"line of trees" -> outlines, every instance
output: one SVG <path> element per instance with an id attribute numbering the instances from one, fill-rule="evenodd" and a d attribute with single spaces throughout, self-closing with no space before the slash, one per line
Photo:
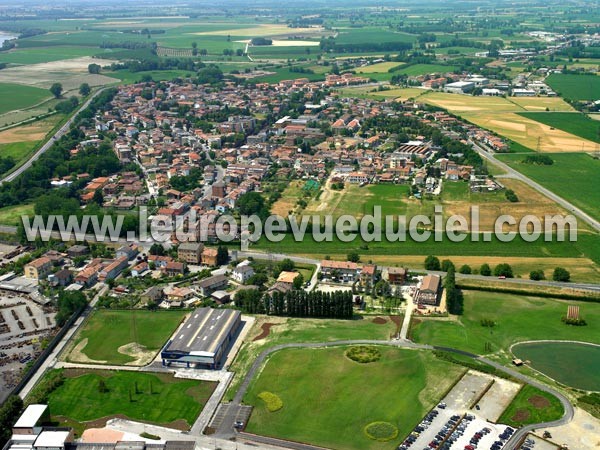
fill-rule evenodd
<path id="1" fill-rule="evenodd" d="M 256 290 L 245 290 L 237 293 L 235 299 L 236 306 L 240 307 L 243 312 L 251 314 L 264 314 L 280 316 L 347 319 L 351 319 L 353 315 L 353 297 L 350 291 L 323 292 L 319 291 L 307 292 L 303 290 L 293 290 L 286 293 L 276 292 L 264 294 Z"/>
<path id="2" fill-rule="evenodd" d="M 455 272 L 455 265 L 448 260 L 447 269 L 447 273 L 444 282 L 444 287 L 446 290 L 446 300 L 448 312 L 457 315 L 462 315 L 464 311 L 464 299 L 461 290 L 456 287 Z"/>

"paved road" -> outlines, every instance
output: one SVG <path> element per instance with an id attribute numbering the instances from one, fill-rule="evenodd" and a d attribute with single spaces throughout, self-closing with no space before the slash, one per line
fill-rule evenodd
<path id="1" fill-rule="evenodd" d="M 31 167 L 32 163 L 35 161 L 53 145 L 56 140 L 57 140 L 70 130 L 70 126 L 74 121 L 76 117 L 83 109 L 87 108 L 93 99 L 105 89 L 105 87 L 95 92 L 65 123 L 35 154 L 30 157 L 31 158 L 13 172 L 2 179 L 0 179 L 0 184 L 12 181 L 26 170 Z"/>
<path id="2" fill-rule="evenodd" d="M 500 167 L 508 173 L 513 178 L 520 180 L 557 203 L 567 210 L 586 222 L 594 229 L 600 232 L 600 222 L 595 219 L 568 201 L 517 171 L 505 163 L 495 158 L 494 154 L 485 150 L 484 147 L 479 144 L 471 142 L 475 150 L 485 159 Z"/>
<path id="3" fill-rule="evenodd" d="M 556 390 L 522 374 L 515 370 L 483 357 L 467 352 L 451 348 L 433 346 L 422 344 L 417 344 L 407 340 L 394 340 L 390 341 L 372 340 L 344 340 L 343 341 L 312 343 L 298 343 L 282 344 L 263 351 L 254 362 L 241 384 L 233 400 L 231 405 L 240 405 L 252 381 L 270 355 L 283 349 L 296 348 L 317 348 L 358 344 L 377 345 L 386 345 L 404 348 L 427 350 L 443 350 L 463 355 L 480 361 L 490 365 L 502 372 L 551 394 L 557 397 L 562 404 L 565 412 L 561 419 L 554 421 L 528 425 L 516 431 L 506 444 L 505 449 L 516 449 L 521 439 L 533 429 L 548 428 L 564 425 L 570 422 L 574 415 L 574 408 L 566 397 Z M 235 417 L 226 414 L 221 427 L 218 431 L 217 436 L 223 438 L 232 437 Z M 275 445 L 282 445 L 282 441 L 261 436 L 260 443 Z M 302 450 L 316 447 L 297 446 L 293 443 L 287 443 L 285 447 Z M 243 436 L 249 438 L 249 434 Z"/>

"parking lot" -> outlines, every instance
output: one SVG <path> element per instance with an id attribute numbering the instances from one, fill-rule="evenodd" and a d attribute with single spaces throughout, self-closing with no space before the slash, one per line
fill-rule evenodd
<path id="1" fill-rule="evenodd" d="M 3 401 L 20 379 L 21 372 L 24 366 L 35 358 L 42 351 L 42 341 L 50 335 L 55 325 L 54 317 L 55 313 L 31 300 L 29 296 L 3 292 L 0 296 L 0 401 Z"/>
<path id="2" fill-rule="evenodd" d="M 422 421 L 398 448 L 400 450 L 429 450 L 433 449 L 450 450 L 464 450 L 485 449 L 498 450 L 502 449 L 514 430 L 506 425 L 491 423 L 487 416 L 497 418 L 501 413 L 505 406 L 518 392 L 518 385 L 485 374 L 468 371 L 438 405 L 424 417 Z"/>

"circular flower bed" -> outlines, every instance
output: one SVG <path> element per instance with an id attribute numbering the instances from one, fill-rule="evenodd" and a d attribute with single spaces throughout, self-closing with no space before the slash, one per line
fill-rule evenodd
<path id="1" fill-rule="evenodd" d="M 364 427 L 364 432 L 368 438 L 378 441 L 382 442 L 386 442 L 391 440 L 397 438 L 399 431 L 397 427 L 389 422 L 377 421 L 369 424 Z"/>
<path id="2" fill-rule="evenodd" d="M 364 346 L 354 346 L 349 348 L 345 353 L 346 357 L 350 359 L 359 363 L 368 363 L 377 361 L 381 358 L 381 354 L 378 348 L 371 346 Z"/>

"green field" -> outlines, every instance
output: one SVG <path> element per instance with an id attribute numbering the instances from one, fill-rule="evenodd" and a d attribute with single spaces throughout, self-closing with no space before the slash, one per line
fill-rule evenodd
<path id="1" fill-rule="evenodd" d="M 597 376 L 600 372 L 600 346 L 596 346 L 566 342 L 542 342 L 538 343 L 527 343 L 514 346 L 512 350 L 513 354 L 524 361 L 530 361 L 530 366 L 559 382 L 578 389 L 594 391 L 600 391 L 600 380 Z M 576 371 L 570 369 L 577 366 Z"/>
<path id="2" fill-rule="evenodd" d="M 395 73 L 408 75 L 409 76 L 416 76 L 434 73 L 441 73 L 452 72 L 458 69 L 454 66 L 449 65 L 433 64 L 416 64 L 400 69 Z"/>
<path id="3" fill-rule="evenodd" d="M 546 422 L 559 419 L 564 413 L 564 409 L 561 403 L 556 397 L 529 385 L 524 385 L 514 399 L 498 420 L 498 422 L 512 426 L 517 428 L 528 424 Z"/>
<path id="4" fill-rule="evenodd" d="M 488 353 L 484 344 L 489 343 L 493 352 L 507 351 L 512 344 L 522 341 L 548 339 L 573 340 L 596 343 L 600 343 L 600 329 L 597 325 L 600 321 L 600 304 L 571 301 L 564 301 L 506 294 L 477 291 L 464 291 L 464 315 L 459 317 L 454 321 L 444 321 L 432 319 L 413 320 L 411 332 L 412 338 L 417 342 L 456 348 L 478 354 Z M 586 319 L 590 325 L 581 327 L 565 325 L 560 319 L 566 315 L 568 305 L 579 305 L 582 317 Z M 482 319 L 488 319 L 497 323 L 493 328 L 481 326 Z"/>
<path id="5" fill-rule="evenodd" d="M 65 369 L 65 382 L 49 395 L 48 404 L 53 418 L 62 422 L 74 421 L 79 423 L 112 416 L 117 414 L 124 415 L 130 419 L 159 424 L 174 426 L 180 429 L 189 429 L 199 414 L 215 388 L 216 383 L 192 380 L 176 379 L 171 374 L 122 371 L 113 371 Z M 102 379 L 108 391 L 103 393 L 99 387 Z"/>
<path id="6" fill-rule="evenodd" d="M 21 223 L 21 215 L 33 215 L 34 211 L 34 208 L 32 204 L 25 204 L 23 205 L 8 206 L 6 207 L 0 208 L 0 224 L 5 225 L 16 225 Z"/>
<path id="7" fill-rule="evenodd" d="M 49 47 L 41 47 L 18 49 L 3 53 L 0 53 L 0 62 L 15 64 L 33 64 L 49 62 L 86 56 L 101 55 L 106 54 L 108 57 L 114 49 L 101 49 L 96 46 L 84 47 L 86 46 L 53 46 Z"/>
<path id="8" fill-rule="evenodd" d="M 600 99 L 600 77 L 593 75 L 559 74 L 552 74 L 546 78 L 546 83 L 564 98 L 571 100 L 596 100 Z"/>
<path id="9" fill-rule="evenodd" d="M 586 139 L 600 143 L 600 121 L 594 120 L 582 113 L 556 112 L 526 112 L 518 114 L 536 121 Z"/>
<path id="10" fill-rule="evenodd" d="M 549 166 L 522 163 L 523 155 L 507 154 L 497 154 L 498 158 L 520 172 L 561 196 L 597 219 L 600 219 L 600 190 L 595 180 L 600 180 L 600 160 L 583 153 L 560 153 L 547 154 L 554 160 L 554 164 Z"/>
<path id="11" fill-rule="evenodd" d="M 0 114 L 19 109 L 30 107 L 52 96 L 48 91 L 39 88 L 28 86 L 4 83 L 0 83 L 0 97 L 2 100 L 0 103 Z"/>
<path id="12" fill-rule="evenodd" d="M 114 311 L 100 309 L 95 311 L 78 334 L 75 340 L 75 347 L 68 356 L 69 361 L 78 361 L 77 353 L 81 353 L 96 362 L 121 365 L 135 362 L 136 358 L 130 354 L 119 352 L 119 348 L 128 344 L 136 343 L 140 345 L 142 353 L 156 354 L 172 334 L 185 315 L 185 311 L 156 311 L 140 310 L 128 311 L 124 310 Z M 87 338 L 87 343 L 78 352 L 77 347 Z"/>
<path id="13" fill-rule="evenodd" d="M 381 360 L 361 365 L 344 356 L 345 348 L 283 350 L 272 355 L 244 398 L 244 402 L 255 407 L 246 429 L 250 432 L 309 443 L 335 449 L 393 449 L 400 441 L 421 419 L 424 414 L 439 401 L 463 371 L 461 367 L 436 359 L 431 353 L 380 347 Z M 371 440 L 363 432 L 364 426 L 377 421 L 389 422 L 399 429 L 398 439 L 386 443 Z M 283 401 L 283 408 L 270 413 L 258 395 L 265 391 L 275 394 Z"/>

